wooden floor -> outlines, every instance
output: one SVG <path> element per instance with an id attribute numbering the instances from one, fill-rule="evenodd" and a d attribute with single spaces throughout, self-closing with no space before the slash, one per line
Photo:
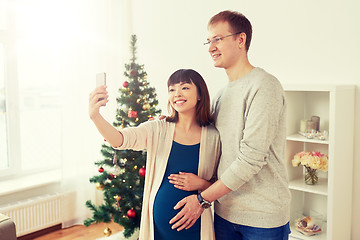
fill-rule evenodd
<path id="1" fill-rule="evenodd" d="M 100 224 L 94 224 L 87 227 L 80 225 L 73 226 L 65 229 L 61 229 L 47 234 L 39 237 L 33 238 L 35 240 L 89 240 L 93 240 L 104 237 L 104 230 L 108 227 L 112 230 L 112 234 L 114 234 L 123 230 L 123 227 L 116 223 L 111 223 L 107 224 L 103 223 L 98 223 Z"/>

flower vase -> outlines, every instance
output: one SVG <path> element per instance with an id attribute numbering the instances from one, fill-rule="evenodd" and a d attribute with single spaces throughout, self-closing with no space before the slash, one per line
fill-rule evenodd
<path id="1" fill-rule="evenodd" d="M 309 185 L 313 185 L 317 184 L 318 180 L 318 178 L 316 169 L 313 169 L 307 166 L 305 166 L 305 183 Z"/>

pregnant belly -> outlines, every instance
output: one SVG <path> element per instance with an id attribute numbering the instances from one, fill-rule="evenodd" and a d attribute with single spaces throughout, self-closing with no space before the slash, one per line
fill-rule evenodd
<path id="1" fill-rule="evenodd" d="M 158 190 L 154 203 L 153 213 L 154 219 L 154 223 L 157 230 L 164 233 L 167 232 L 173 232 L 177 230 L 172 230 L 169 221 L 182 209 L 175 210 L 173 209 L 176 204 L 182 199 L 188 196 L 196 193 L 196 191 L 192 191 L 190 192 L 181 190 L 176 188 L 170 183 L 163 182 L 162 186 Z M 199 231 L 200 225 L 199 220 L 188 230 L 195 231 Z M 184 232 L 183 230 L 179 232 Z"/>

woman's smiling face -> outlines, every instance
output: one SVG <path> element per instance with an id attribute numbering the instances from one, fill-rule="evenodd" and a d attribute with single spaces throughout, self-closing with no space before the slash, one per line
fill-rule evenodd
<path id="1" fill-rule="evenodd" d="M 183 82 L 178 83 L 173 85 L 170 85 L 168 89 L 168 99 L 170 104 L 179 114 L 184 113 L 194 112 L 195 113 L 198 100 L 198 91 L 196 85 L 193 84 L 193 82 L 188 83 L 184 82 Z"/>

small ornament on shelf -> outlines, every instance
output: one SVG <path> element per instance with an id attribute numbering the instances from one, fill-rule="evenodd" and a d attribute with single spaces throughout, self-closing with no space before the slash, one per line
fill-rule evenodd
<path id="1" fill-rule="evenodd" d="M 304 166 L 306 171 L 305 176 L 305 183 L 310 185 L 314 185 L 318 182 L 318 178 L 316 170 L 318 169 L 327 172 L 328 168 L 328 156 L 319 152 L 311 151 L 313 152 L 303 152 L 305 151 L 297 153 L 293 158 L 292 161 L 292 165 L 295 167 L 299 166 L 300 164 Z"/>
<path id="2" fill-rule="evenodd" d="M 311 132 L 302 132 L 300 131 L 297 133 L 307 138 L 308 139 L 318 139 L 324 141 L 328 139 L 328 133 L 325 129 L 323 132 L 317 131 L 313 129 Z"/>
<path id="3" fill-rule="evenodd" d="M 320 140 L 326 140 L 327 138 L 327 131 L 320 132 L 320 117 L 318 116 L 311 116 L 311 119 L 309 120 L 300 120 L 300 129 L 298 133 L 303 136 L 309 139 L 313 139 L 316 138 Z"/>
<path id="4" fill-rule="evenodd" d="M 297 230 L 301 233 L 307 236 L 309 236 L 321 233 L 322 230 L 320 225 L 315 224 L 313 219 L 309 216 L 305 216 L 307 217 L 297 219 L 295 222 L 295 224 L 296 230 Z"/>
<path id="5" fill-rule="evenodd" d="M 312 115 L 311 120 L 314 124 L 314 129 L 317 131 L 319 131 L 320 127 L 319 129 L 320 125 L 320 117 L 318 116 L 313 116 Z"/>

